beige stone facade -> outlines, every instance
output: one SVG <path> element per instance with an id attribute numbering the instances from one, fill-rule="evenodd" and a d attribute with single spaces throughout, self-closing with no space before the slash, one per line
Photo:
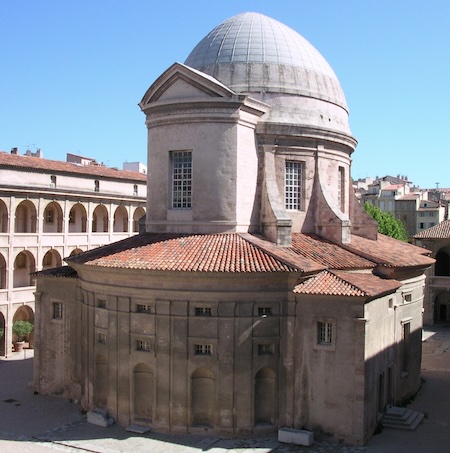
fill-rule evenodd
<path id="1" fill-rule="evenodd" d="M 37 278 L 36 307 L 37 338 L 34 384 L 37 391 L 80 400 L 87 411 L 102 406 L 121 425 L 139 424 L 163 431 L 236 436 L 270 432 L 284 426 L 330 432 L 340 439 L 363 445 L 374 432 L 386 406 L 411 396 L 419 387 L 424 270 L 433 263 L 427 251 L 377 234 L 376 225 L 362 210 L 351 189 L 350 164 L 356 141 L 350 133 L 346 102 L 336 76 L 320 54 L 298 34 L 270 18 L 251 12 L 226 20 L 199 43 L 184 64 L 175 63 L 152 84 L 140 102 L 148 130 L 148 184 L 146 233 L 69 258 L 68 267 L 40 272 Z"/>
<path id="2" fill-rule="evenodd" d="M 84 166 L 25 155 L 20 155 L 16 148 L 10 153 L 0 152 L 0 328 L 5 330 L 0 340 L 0 356 L 11 354 L 15 337 L 11 329 L 15 320 L 26 320 L 34 322 L 35 301 L 34 297 L 35 285 L 34 272 L 62 265 L 65 257 L 134 235 L 138 232 L 140 218 L 145 215 L 146 176 L 136 172 L 124 172 L 95 165 Z M 30 339 L 32 347 L 34 336 L 33 332 Z"/>

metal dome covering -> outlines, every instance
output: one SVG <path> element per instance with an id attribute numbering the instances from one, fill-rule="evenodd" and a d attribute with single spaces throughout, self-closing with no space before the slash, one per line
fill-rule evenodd
<path id="1" fill-rule="evenodd" d="M 273 19 L 258 13 L 242 13 L 226 20 L 215 28 L 199 42 L 186 59 L 185 64 L 213 76 L 236 92 L 258 92 L 295 94 L 328 101 L 347 109 L 345 98 L 339 82 L 333 70 L 320 53 L 302 36 L 287 26 Z"/>

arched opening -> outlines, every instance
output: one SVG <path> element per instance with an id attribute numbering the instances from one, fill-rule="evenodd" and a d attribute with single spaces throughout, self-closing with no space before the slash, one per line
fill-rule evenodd
<path id="1" fill-rule="evenodd" d="M 199 368 L 191 374 L 191 402 L 192 426 L 197 426 L 212 427 L 214 424 L 215 402 L 215 382 L 213 373 L 209 369 L 203 368 Z"/>
<path id="2" fill-rule="evenodd" d="M 435 275 L 438 276 L 450 276 L 450 259 L 449 255 L 446 251 L 442 250 L 441 250 L 437 252 L 436 256 L 435 271 Z"/>
<path id="3" fill-rule="evenodd" d="M 92 232 L 108 232 L 108 213 L 106 207 L 103 205 L 98 205 L 94 210 L 93 214 L 92 223 Z"/>
<path id="4" fill-rule="evenodd" d="M 134 211 L 133 218 L 133 232 L 139 232 L 139 220 L 143 217 L 145 216 L 145 212 L 144 208 L 140 207 L 139 207 Z"/>
<path id="5" fill-rule="evenodd" d="M 3 255 L 0 252 L 0 289 L 6 289 L 7 285 L 7 276 L 6 265 L 6 261 Z"/>
<path id="6" fill-rule="evenodd" d="M 16 321 L 27 321 L 34 325 L 34 313 L 32 309 L 28 305 L 24 305 L 19 307 L 15 313 L 13 319 L 13 326 Z M 28 337 L 28 347 L 32 347 L 33 342 L 34 338 L 34 328 Z M 12 341 L 15 342 L 19 340 L 16 334 L 13 333 Z"/>
<path id="7" fill-rule="evenodd" d="M 444 291 L 436 295 L 434 302 L 434 321 L 438 323 L 445 323 L 450 320 L 450 291 Z"/>
<path id="8" fill-rule="evenodd" d="M 79 254 L 83 252 L 83 250 L 81 249 L 77 248 L 73 250 L 72 250 L 69 256 L 74 256 Z"/>
<path id="9" fill-rule="evenodd" d="M 34 279 L 31 274 L 36 271 L 35 260 L 34 256 L 28 251 L 21 251 L 16 257 L 14 262 L 13 281 L 13 288 L 21 287 L 34 286 Z"/>
<path id="10" fill-rule="evenodd" d="M 28 200 L 20 202 L 16 209 L 15 218 L 15 233 L 36 233 L 36 209 L 33 203 Z"/>
<path id="11" fill-rule="evenodd" d="M 4 200 L 0 200 L 0 233 L 8 233 L 8 211 L 6 205 L 3 201 Z"/>
<path id="12" fill-rule="evenodd" d="M 276 373 L 270 368 L 265 367 L 259 370 L 255 377 L 254 400 L 254 415 L 255 425 L 259 424 L 272 425 L 276 424 L 277 404 Z"/>
<path id="13" fill-rule="evenodd" d="M 42 264 L 42 269 L 46 269 L 58 267 L 62 265 L 62 260 L 60 255 L 56 250 L 52 249 L 51 248 L 44 256 Z"/>
<path id="14" fill-rule="evenodd" d="M 46 206 L 44 211 L 43 232 L 46 233 L 61 233 L 63 230 L 63 212 L 61 206 L 55 202 L 51 202 Z"/>
<path id="15" fill-rule="evenodd" d="M 121 205 L 116 210 L 114 214 L 114 218 L 113 231 L 116 232 L 128 232 L 128 213 L 125 207 Z"/>
<path id="16" fill-rule="evenodd" d="M 107 404 L 108 388 L 108 375 L 107 362 L 106 358 L 102 355 L 97 355 L 95 363 L 95 373 L 94 396 L 94 406 L 102 408 L 106 408 Z"/>
<path id="17" fill-rule="evenodd" d="M 78 203 L 71 208 L 69 215 L 69 233 L 78 233 L 87 231 L 87 216 L 85 207 L 82 204 Z"/>
<path id="18" fill-rule="evenodd" d="M 153 418 L 154 390 L 154 376 L 150 367 L 145 364 L 137 364 L 133 370 L 133 392 L 134 414 L 134 419 L 137 421 L 151 423 Z"/>
<path id="19" fill-rule="evenodd" d="M 6 346 L 5 348 L 6 342 L 6 338 L 5 325 L 6 325 L 4 316 L 2 312 L 0 312 L 0 356 L 5 356 L 6 350 Z"/>

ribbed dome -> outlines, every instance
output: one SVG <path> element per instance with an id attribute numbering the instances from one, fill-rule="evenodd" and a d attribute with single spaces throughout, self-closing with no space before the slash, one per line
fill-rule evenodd
<path id="1" fill-rule="evenodd" d="M 345 98 L 336 75 L 324 58 L 310 43 L 299 34 L 285 25 L 273 19 L 258 13 L 243 13 L 226 20 L 215 28 L 195 47 L 186 60 L 185 64 L 213 76 L 233 90 L 240 93 L 247 92 L 286 93 L 305 96 L 328 101 L 347 109 Z"/>

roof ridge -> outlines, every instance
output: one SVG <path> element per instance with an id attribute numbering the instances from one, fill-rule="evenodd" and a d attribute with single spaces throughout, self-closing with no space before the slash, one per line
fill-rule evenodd
<path id="1" fill-rule="evenodd" d="M 264 239 L 250 233 L 237 233 L 245 240 L 279 261 L 304 273 L 311 273 L 320 271 L 326 269 L 326 267 L 309 258 L 304 257 L 295 253 L 290 253 L 288 249 L 270 242 L 266 239 Z"/>

